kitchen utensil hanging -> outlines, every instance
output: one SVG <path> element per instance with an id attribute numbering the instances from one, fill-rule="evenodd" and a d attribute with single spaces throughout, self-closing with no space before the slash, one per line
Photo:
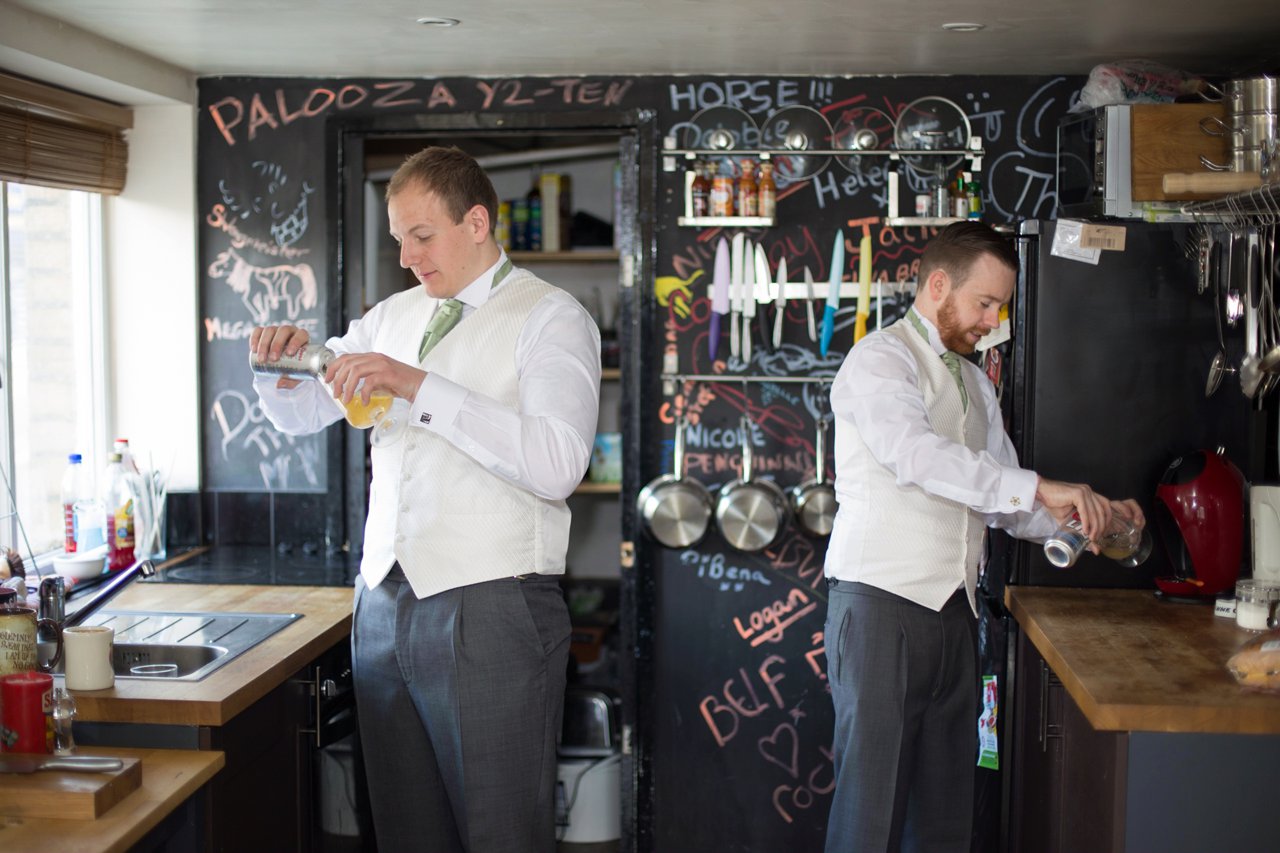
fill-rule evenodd
<path id="1" fill-rule="evenodd" d="M 834 486 L 825 478 L 826 434 L 828 426 L 823 414 L 819 413 L 816 419 L 815 454 L 815 477 L 792 488 L 790 495 L 795 518 L 800 527 L 813 536 L 822 537 L 829 536 L 833 527 L 837 504 Z"/>
<path id="2" fill-rule="evenodd" d="M 841 112 L 833 127 L 833 148 L 854 151 L 872 151 L 886 149 L 894 141 L 895 128 L 893 120 L 883 111 L 870 107 L 855 107 Z M 858 174 L 862 172 L 863 160 L 862 156 L 840 156 L 835 161 L 848 171 Z"/>
<path id="3" fill-rule="evenodd" d="M 754 119 L 741 109 L 725 106 L 708 107 L 694 115 L 682 130 L 681 147 L 688 149 L 707 149 L 726 152 L 724 156 L 704 155 L 703 161 L 716 163 L 718 174 L 736 177 L 740 175 L 740 160 L 745 150 L 759 147 L 760 130 Z"/>
<path id="4" fill-rule="evenodd" d="M 926 96 L 907 104 L 898 115 L 894 131 L 894 143 L 900 151 L 964 150 L 971 134 L 970 122 L 960 107 L 948 99 L 935 96 Z M 912 170 L 933 175 L 944 175 L 959 165 L 963 158 L 961 153 L 952 157 L 904 155 L 902 159 Z"/>
<path id="5" fill-rule="evenodd" d="M 797 152 L 818 149 L 827 149 L 831 147 L 832 129 L 826 118 L 815 109 L 805 106 L 789 106 L 774 112 L 760 129 L 761 148 Z M 797 153 L 773 153 L 772 158 L 775 164 L 775 180 L 781 186 L 812 177 L 820 173 L 826 166 L 830 157 Z"/>
<path id="6" fill-rule="evenodd" d="M 673 473 L 660 476 L 646 485 L 637 496 L 637 510 L 645 528 L 654 539 L 668 548 L 687 548 L 699 542 L 707 531 L 714 504 L 709 492 L 701 482 L 684 476 L 685 434 L 686 421 L 682 412 L 676 419 Z"/>
<path id="7" fill-rule="evenodd" d="M 748 418 L 744 415 L 739 422 L 743 437 L 741 477 L 722 487 L 715 511 L 717 524 L 726 541 L 731 547 L 744 552 L 758 552 L 772 545 L 783 533 L 790 509 L 785 492 L 770 479 L 754 479 L 752 475 L 753 459 Z"/>

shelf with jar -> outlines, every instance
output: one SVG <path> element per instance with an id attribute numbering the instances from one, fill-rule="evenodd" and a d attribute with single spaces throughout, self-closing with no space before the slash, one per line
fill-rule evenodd
<path id="1" fill-rule="evenodd" d="M 939 193 L 938 187 L 947 188 L 946 174 L 954 164 L 968 161 L 962 172 L 976 182 L 985 154 L 980 136 L 971 136 L 965 148 L 926 150 L 874 149 L 870 150 L 826 149 L 803 149 L 805 156 L 858 157 L 888 157 L 890 166 L 887 172 L 887 209 L 884 223 L 891 226 L 942 226 L 976 216 L 972 210 L 962 217 L 953 215 L 954 193 Z M 717 216 L 708 198 L 707 215 L 699 215 L 698 171 L 705 157 L 708 166 L 714 166 L 717 161 L 740 156 L 744 158 L 757 157 L 763 166 L 775 156 L 795 155 L 802 152 L 794 149 L 767 149 L 739 150 L 675 148 L 675 139 L 668 137 L 664 151 L 664 171 L 678 170 L 678 158 L 683 158 L 685 179 L 684 202 L 685 215 L 678 218 L 677 224 L 682 226 L 705 227 L 711 226 L 770 227 L 775 224 L 775 216 Z M 944 168 L 934 171 L 937 177 L 931 192 L 917 197 L 916 216 L 902 216 L 899 196 L 901 191 L 901 167 L 904 163 L 919 174 L 925 172 L 924 163 L 939 158 L 949 158 L 953 163 L 942 163 Z M 921 198 L 928 199 L 928 205 L 922 211 L 919 204 Z"/>
<path id="2" fill-rule="evenodd" d="M 715 160 L 704 162 L 694 159 L 684 173 L 684 215 L 678 218 L 677 225 L 693 227 L 770 227 L 775 224 L 777 190 L 773 175 L 773 164 L 765 154 L 757 160 L 747 157 L 740 159 L 738 176 L 719 173 L 719 165 Z"/>

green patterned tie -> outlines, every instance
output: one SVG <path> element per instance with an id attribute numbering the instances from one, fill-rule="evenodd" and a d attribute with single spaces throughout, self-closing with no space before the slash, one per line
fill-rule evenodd
<path id="1" fill-rule="evenodd" d="M 420 346 L 419 357 L 420 362 L 424 360 L 428 354 L 451 329 L 455 326 L 462 315 L 463 303 L 455 297 L 444 301 L 439 307 L 429 322 L 424 333 Z"/>
<path id="2" fill-rule="evenodd" d="M 966 387 L 963 380 L 962 373 L 961 358 L 957 353 L 947 350 L 942 353 L 940 357 L 955 381 L 959 390 L 962 402 L 962 410 L 967 412 L 968 399 Z M 906 317 L 919 334 L 928 342 L 929 338 L 927 331 L 913 307 L 907 313 Z"/>
<path id="3" fill-rule="evenodd" d="M 456 324 L 461 319 L 464 304 L 456 298 L 450 298 L 443 302 L 430 320 L 424 332 L 419 351 L 419 362 L 423 361 L 427 355 Z M 514 268 L 511 262 L 508 258 L 495 274 L 491 283 L 491 290 L 499 284 Z"/>
<path id="4" fill-rule="evenodd" d="M 941 354 L 941 358 L 944 364 L 953 377 L 958 387 L 962 401 L 962 410 L 967 411 L 968 400 L 966 388 L 961 373 L 961 357 L 956 353 L 948 350 Z"/>

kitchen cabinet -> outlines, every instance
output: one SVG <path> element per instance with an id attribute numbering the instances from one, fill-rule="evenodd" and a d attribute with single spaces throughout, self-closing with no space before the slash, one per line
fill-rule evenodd
<path id="1" fill-rule="evenodd" d="M 1273 697 L 1242 691 L 1224 670 L 1227 656 L 1250 635 L 1228 620 L 1216 619 L 1209 608 L 1157 601 L 1148 590 L 1063 589 L 1009 587 L 1008 604 L 1019 625 L 1012 707 L 1012 762 L 1008 789 L 1009 850 L 1024 853 L 1094 851 L 1183 853 L 1275 849 L 1274 825 L 1248 816 L 1270 814 L 1275 766 L 1280 766 L 1280 706 Z"/>

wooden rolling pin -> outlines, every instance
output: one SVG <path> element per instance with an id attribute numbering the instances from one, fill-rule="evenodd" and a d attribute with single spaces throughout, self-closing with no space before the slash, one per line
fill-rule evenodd
<path id="1" fill-rule="evenodd" d="M 1262 182 L 1260 172 L 1199 172 L 1197 173 L 1167 173 L 1162 176 L 1162 191 L 1167 194 L 1196 193 L 1229 193 L 1247 191 L 1261 186 Z"/>

